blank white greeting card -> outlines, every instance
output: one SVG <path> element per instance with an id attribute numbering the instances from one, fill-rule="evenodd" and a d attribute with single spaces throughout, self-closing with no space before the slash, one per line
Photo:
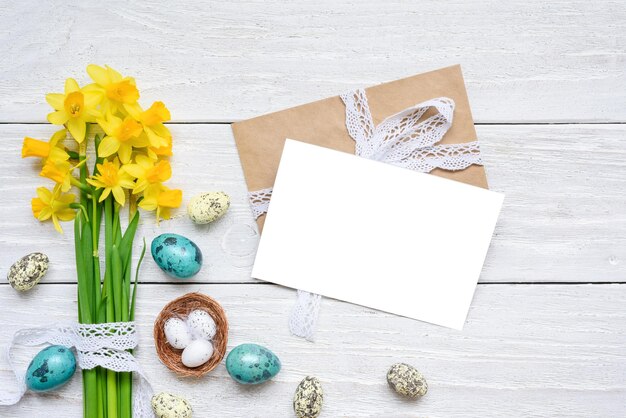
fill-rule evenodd
<path id="1" fill-rule="evenodd" d="M 502 194 L 431 175 L 417 172 L 333 150 L 288 139 L 285 144 L 252 274 L 256 278 L 432 323 L 462 330 L 503 201 Z"/>

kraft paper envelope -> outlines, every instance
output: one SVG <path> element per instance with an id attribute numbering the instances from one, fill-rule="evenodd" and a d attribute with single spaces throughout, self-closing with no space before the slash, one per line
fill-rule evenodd
<path id="1" fill-rule="evenodd" d="M 503 200 L 503 195 L 488 190 L 293 140 L 286 140 L 264 229 L 256 257 L 252 277 L 460 330 L 465 320 Z"/>
<path id="2" fill-rule="evenodd" d="M 300 141 L 354 154 L 355 146 L 354 140 L 348 134 L 345 122 L 345 107 L 339 96 L 326 99 L 232 124 L 233 133 L 239 153 L 244 174 L 249 192 L 273 187 L 283 147 L 286 138 L 295 138 Z M 471 142 L 477 139 L 460 66 L 457 65 L 375 86 L 366 89 L 367 96 L 374 123 L 378 124 L 387 117 L 425 100 L 443 96 L 453 99 L 456 103 L 453 125 L 440 143 L 447 144 Z M 436 169 L 430 173 L 487 189 L 485 172 L 482 166 L 473 165 L 463 170 L 454 172 Z M 258 219 L 259 228 L 263 229 L 264 215 Z"/>

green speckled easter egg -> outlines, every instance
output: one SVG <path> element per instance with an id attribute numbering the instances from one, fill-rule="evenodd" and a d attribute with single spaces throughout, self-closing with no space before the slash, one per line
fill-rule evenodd
<path id="1" fill-rule="evenodd" d="M 69 348 L 58 345 L 52 345 L 42 350 L 34 357 L 29 366 L 26 373 L 26 383 L 28 388 L 33 391 L 39 392 L 43 392 L 51 390 L 61 386 L 70 380 L 76 369 L 76 362 L 74 354 Z"/>
<path id="2" fill-rule="evenodd" d="M 158 236 L 152 241 L 151 248 L 152 257 L 160 268 L 169 275 L 175 278 L 186 279 L 191 277 L 198 273 L 202 265 L 202 254 L 199 248 L 194 242 L 183 236 L 171 233 L 166 233 Z"/>
<path id="3" fill-rule="evenodd" d="M 270 379 L 279 373 L 281 367 L 281 363 L 278 357 L 270 350 L 260 345 L 248 343 L 249 344 L 242 344 L 234 348 L 228 355 L 226 361 L 226 367 L 228 372 L 233 379 L 239 383 L 244 384 L 260 384 Z"/>

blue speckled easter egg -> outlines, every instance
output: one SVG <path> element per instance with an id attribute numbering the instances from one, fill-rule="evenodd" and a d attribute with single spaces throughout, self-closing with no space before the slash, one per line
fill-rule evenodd
<path id="1" fill-rule="evenodd" d="M 76 360 L 74 354 L 69 348 L 58 345 L 52 345 L 42 350 L 34 357 L 29 366 L 26 373 L 26 383 L 28 388 L 33 391 L 39 392 L 43 392 L 51 390 L 61 386 L 67 382 L 72 376 L 76 369 Z"/>
<path id="2" fill-rule="evenodd" d="M 183 236 L 171 233 L 166 233 L 158 236 L 152 241 L 151 248 L 151 253 L 153 258 L 159 267 L 170 276 L 181 279 L 189 278 L 197 274 L 201 267 L 202 263 L 202 254 L 199 248 L 194 242 Z"/>
<path id="3" fill-rule="evenodd" d="M 260 345 L 248 343 L 249 344 L 242 344 L 234 348 L 228 355 L 226 361 L 226 368 L 231 377 L 240 384 L 260 384 L 270 379 L 279 373 L 281 367 L 281 363 L 278 357 L 270 350 Z"/>

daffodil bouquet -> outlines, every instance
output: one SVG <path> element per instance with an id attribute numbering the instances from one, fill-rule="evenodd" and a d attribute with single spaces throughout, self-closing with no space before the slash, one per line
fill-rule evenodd
<path id="1" fill-rule="evenodd" d="M 66 79 L 64 93 L 46 94 L 46 100 L 54 110 L 46 117 L 51 124 L 64 126 L 47 141 L 25 137 L 21 157 L 39 157 L 42 163 L 40 175 L 53 183 L 51 188 L 39 187 L 32 201 L 32 213 L 40 221 L 52 221 L 56 230 L 62 233 L 60 221 L 74 221 L 74 233 L 78 287 L 78 321 L 87 324 L 132 321 L 134 317 L 138 271 L 145 252 L 145 243 L 134 273 L 134 284 L 131 291 L 133 242 L 140 215 L 138 208 L 156 212 L 156 219 L 169 218 L 171 208 L 180 207 L 183 192 L 170 189 L 163 184 L 172 176 L 168 157 L 172 155 L 172 137 L 164 123 L 170 119 L 170 113 L 162 102 L 155 102 L 145 111 L 138 102 L 140 96 L 134 78 L 123 76 L 112 68 L 89 65 L 86 70 L 93 82 L 81 88 L 73 78 Z M 132 373 L 95 368 L 83 371 L 84 403 L 84 417 L 130 418 L 132 414 Z M 129 211 L 128 223 L 123 231 L 120 213 L 126 205 Z M 104 224 L 104 252 L 99 246 L 102 224 Z M 100 254 L 104 254 L 104 261 L 101 266 Z"/>

